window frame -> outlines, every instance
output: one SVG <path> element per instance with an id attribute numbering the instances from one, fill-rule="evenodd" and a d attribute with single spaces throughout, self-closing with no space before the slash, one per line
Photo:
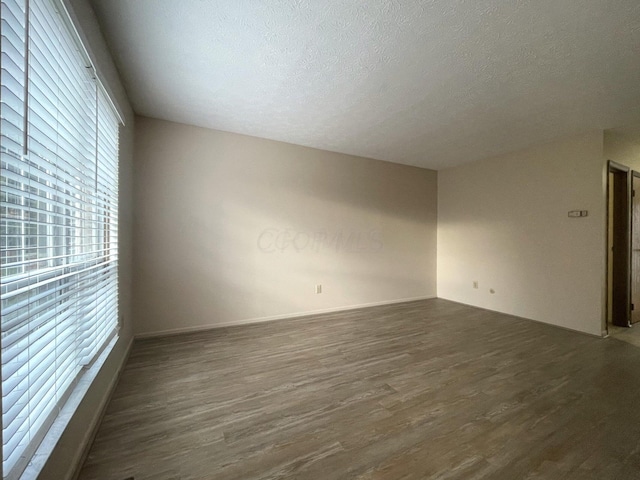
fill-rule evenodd
<path id="1" fill-rule="evenodd" d="M 99 227 L 96 237 L 101 245 L 111 245 L 112 236 L 115 247 L 115 304 L 115 326 L 91 348 L 91 354 L 82 361 L 78 372 L 62 396 L 51 411 L 51 420 L 45 423 L 37 439 L 30 442 L 25 455 L 5 473 L 3 464 L 3 478 L 20 478 L 35 452 L 42 449 L 42 441 L 51 425 L 66 411 L 65 417 L 69 417 L 69 408 L 75 409 L 91 384 L 98 370 L 117 340 L 120 321 L 119 292 L 120 287 L 118 262 L 117 257 L 119 204 L 118 199 L 119 184 L 118 171 L 120 141 L 118 137 L 118 131 L 123 124 L 122 116 L 96 73 L 96 69 L 67 8 L 62 0 L 24 0 L 25 8 L 25 39 L 25 81 L 23 86 L 25 90 L 24 103 L 23 153 L 28 163 L 33 153 L 27 150 L 29 143 L 29 53 L 31 34 L 30 2 L 48 2 L 57 13 L 58 28 L 63 29 L 73 42 L 83 66 L 89 71 L 95 86 L 96 107 L 94 112 L 95 122 L 95 156 L 96 190 L 95 217 L 102 216 L 102 221 L 93 221 Z M 98 190 L 99 150 L 100 128 L 100 102 L 106 105 L 115 122 L 115 203 L 111 197 L 105 199 L 104 209 L 99 211 L 98 200 L 100 194 Z M 15 220 L 14 228 L 21 230 L 17 235 L 22 246 L 14 247 L 12 251 L 21 259 L 23 268 L 28 265 L 29 248 L 33 249 L 36 261 L 41 248 L 53 252 L 61 249 L 64 255 L 72 255 L 68 245 L 54 243 L 40 246 L 40 233 L 39 214 L 35 214 L 35 219 L 31 215 L 21 220 Z M 54 235 L 56 229 L 71 230 L 67 225 L 57 225 L 45 223 L 46 236 Z M 35 244 L 27 247 L 27 243 L 30 239 L 27 230 L 35 226 Z M 5 235 L 2 235 L 3 240 L 2 250 L 3 268 L 9 249 L 5 244 Z M 2 220 L 9 222 L 8 216 L 9 202 L 6 201 L 6 214 L 3 206 Z M 23 212 L 33 213 L 34 206 L 22 204 Z M 103 249 L 102 258 L 109 258 L 113 253 L 110 247 L 108 251 Z M 74 277 L 64 275 L 55 281 L 56 285 L 60 282 Z M 3 18 L 5 4 L 14 0 L 2 0 Z M 3 197 L 11 194 L 5 190 L 3 182 Z M 58 285 L 53 290 L 64 290 L 64 286 Z M 38 263 L 33 263 L 34 270 L 38 271 Z M 54 214 L 47 209 L 44 215 Z M 46 258 L 51 258 L 56 256 L 47 254 Z M 3 357 L 2 367 L 4 371 L 5 364 Z M 69 238 L 63 234 L 60 238 Z"/>

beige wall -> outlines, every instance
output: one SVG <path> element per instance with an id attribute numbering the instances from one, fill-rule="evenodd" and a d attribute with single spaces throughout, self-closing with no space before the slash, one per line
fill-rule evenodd
<path id="1" fill-rule="evenodd" d="M 438 265 L 438 293 L 439 297 L 598 335 L 602 333 L 605 286 L 605 174 L 602 132 L 593 132 L 553 143 L 439 172 Z M 568 218 L 569 210 L 589 210 L 587 218 Z M 478 290 L 471 287 L 474 280 L 479 282 Z"/>
<path id="2" fill-rule="evenodd" d="M 423 169 L 339 154 L 246 136 L 140 117 L 136 121 L 135 176 L 136 180 L 135 265 L 135 333 L 144 334 L 218 326 L 334 309 L 436 295 L 436 172 Z M 322 284 L 322 294 L 315 294 L 315 284 Z"/>
<path id="3" fill-rule="evenodd" d="M 131 299 L 132 273 L 132 227 L 133 211 L 132 207 L 133 181 L 133 142 L 135 118 L 108 51 L 92 9 L 85 0 L 64 0 L 87 47 L 100 76 L 113 99 L 118 104 L 126 124 L 120 131 L 119 240 L 120 311 L 123 323 L 117 343 L 69 423 L 42 469 L 38 478 L 45 480 L 72 478 L 99 419 L 102 407 L 106 401 L 111 387 L 117 378 L 117 374 L 125 359 L 132 339 L 132 303 Z"/>

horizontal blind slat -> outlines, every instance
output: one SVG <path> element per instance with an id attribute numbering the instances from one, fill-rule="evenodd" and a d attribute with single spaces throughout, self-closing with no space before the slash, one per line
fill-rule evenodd
<path id="1" fill-rule="evenodd" d="M 0 149 L 2 157 L 2 278 L 0 282 L 3 314 L 2 318 L 3 463 L 4 471 L 17 474 L 56 414 L 58 406 L 76 382 L 82 366 L 87 365 L 113 335 L 118 325 L 118 118 L 103 90 L 99 88 L 78 48 L 77 40 L 61 18 L 53 0 L 30 0 L 28 78 L 25 86 L 26 32 L 24 0 L 2 0 L 2 130 Z"/>

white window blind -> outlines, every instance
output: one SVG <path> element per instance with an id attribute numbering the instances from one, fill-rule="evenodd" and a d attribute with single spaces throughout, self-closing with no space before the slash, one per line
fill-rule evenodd
<path id="1" fill-rule="evenodd" d="M 1 275 L 2 421 L 3 478 L 16 478 L 22 471 L 82 373 L 116 332 L 118 323 L 118 118 L 82 52 L 76 35 L 56 0 L 2 0 L 0 139 L 1 167 Z"/>

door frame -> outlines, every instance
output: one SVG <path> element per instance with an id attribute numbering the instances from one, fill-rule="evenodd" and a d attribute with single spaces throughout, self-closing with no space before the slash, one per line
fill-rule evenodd
<path id="1" fill-rule="evenodd" d="M 609 160 L 607 172 L 613 174 L 613 182 L 610 182 L 610 178 L 607 174 L 607 230 L 611 220 L 613 224 L 613 245 L 609 243 L 607 234 L 607 266 L 611 261 L 612 269 L 612 281 L 611 304 L 612 314 L 611 323 L 616 326 L 631 327 L 631 193 L 631 172 L 628 167 Z M 613 217 L 609 218 L 610 189 L 613 189 Z M 609 307 L 609 297 L 607 293 L 607 312 Z M 607 321 L 607 331 L 609 323 Z"/>

